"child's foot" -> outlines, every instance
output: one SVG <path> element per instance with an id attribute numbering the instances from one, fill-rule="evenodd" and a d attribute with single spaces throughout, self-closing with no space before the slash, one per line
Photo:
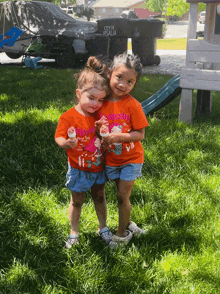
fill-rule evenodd
<path id="1" fill-rule="evenodd" d="M 146 234 L 146 232 L 137 226 L 136 223 L 135 223 L 131 221 L 128 227 L 128 230 L 134 235 Z"/>
<path id="2" fill-rule="evenodd" d="M 133 235 L 132 234 L 129 230 L 124 231 L 126 232 L 126 236 L 124 237 L 120 237 L 116 235 L 113 235 L 112 237 L 112 241 L 118 243 L 123 243 L 127 242 L 127 243 L 131 240 Z"/>
<path id="3" fill-rule="evenodd" d="M 116 243 L 112 241 L 112 237 L 113 235 L 111 231 L 106 227 L 104 228 L 101 230 L 100 230 L 98 234 L 100 238 L 112 248 L 114 248 L 116 244 Z"/>
<path id="4" fill-rule="evenodd" d="M 67 249 L 69 249 L 73 246 L 71 245 L 78 245 L 79 243 L 79 234 L 70 234 L 66 243 L 64 247 Z"/>

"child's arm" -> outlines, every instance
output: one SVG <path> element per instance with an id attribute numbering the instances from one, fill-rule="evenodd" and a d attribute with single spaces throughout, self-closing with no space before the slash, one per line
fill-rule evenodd
<path id="1" fill-rule="evenodd" d="M 57 137 L 59 138 L 55 138 L 55 142 L 62 148 L 66 150 L 67 149 L 74 149 L 76 146 L 78 142 L 79 141 L 75 138 L 70 138 L 66 139 L 62 137 Z"/>
<path id="2" fill-rule="evenodd" d="M 132 131 L 129 133 L 110 133 L 109 136 L 103 139 L 103 144 L 102 144 L 105 148 L 114 143 L 128 142 L 132 142 L 141 141 L 144 139 L 145 133 L 145 128 L 143 128 L 138 130 Z"/>

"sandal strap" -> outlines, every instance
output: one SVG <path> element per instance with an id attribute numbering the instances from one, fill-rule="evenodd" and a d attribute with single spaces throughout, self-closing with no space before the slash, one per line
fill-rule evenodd
<path id="1" fill-rule="evenodd" d="M 98 234 L 104 242 L 108 244 L 112 239 L 112 232 L 106 227 L 102 229 Z"/>
<path id="2" fill-rule="evenodd" d="M 66 242 L 65 247 L 65 248 L 69 249 L 73 246 L 71 245 L 78 244 L 79 244 L 79 234 L 70 234 Z"/>
<path id="3" fill-rule="evenodd" d="M 68 238 L 69 239 L 75 239 L 79 238 L 79 234 L 70 234 Z"/>

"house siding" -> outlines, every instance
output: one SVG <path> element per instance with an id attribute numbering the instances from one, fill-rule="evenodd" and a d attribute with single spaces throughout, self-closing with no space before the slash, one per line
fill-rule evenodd
<path id="1" fill-rule="evenodd" d="M 95 17 L 96 19 L 109 18 L 120 17 L 121 14 L 124 9 L 125 8 L 108 7 L 103 8 L 105 7 L 101 8 L 93 8 L 95 12 Z"/>
<path id="2" fill-rule="evenodd" d="M 153 12 L 148 9 L 139 8 L 135 8 L 134 11 L 138 16 L 139 19 L 145 19 L 150 17 L 151 16 L 158 15 L 158 13 Z"/>
<path id="3" fill-rule="evenodd" d="M 139 18 L 149 18 L 149 16 L 156 15 L 158 15 L 158 13 L 151 12 L 147 7 L 146 9 L 146 3 L 145 1 L 141 1 L 141 2 L 134 4 L 133 4 L 128 7 L 125 2 L 123 7 L 118 7 L 114 6 L 114 7 L 105 6 L 101 6 L 102 3 L 97 3 L 92 7 L 94 10 L 96 19 L 111 18 L 120 17 L 122 12 L 127 9 L 135 11 Z M 97 6 L 100 5 L 99 7 Z"/>

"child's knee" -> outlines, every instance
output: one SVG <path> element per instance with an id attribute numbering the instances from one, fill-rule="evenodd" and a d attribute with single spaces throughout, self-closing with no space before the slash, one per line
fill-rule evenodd
<path id="1" fill-rule="evenodd" d="M 72 201 L 72 206 L 76 208 L 81 208 L 83 204 L 83 202 L 81 201 Z"/>
<path id="2" fill-rule="evenodd" d="M 124 197 L 126 196 L 119 193 L 118 194 L 118 205 L 121 206 L 127 206 L 125 207 L 129 208 L 131 207 L 130 202 L 128 197 Z"/>
<path id="3" fill-rule="evenodd" d="M 104 195 L 101 196 L 96 199 L 97 202 L 101 204 L 105 202 L 105 198 Z"/>
<path id="4" fill-rule="evenodd" d="M 71 205 L 77 208 L 81 208 L 85 200 L 85 195 L 80 193 L 81 194 L 73 193 L 72 192 Z"/>

